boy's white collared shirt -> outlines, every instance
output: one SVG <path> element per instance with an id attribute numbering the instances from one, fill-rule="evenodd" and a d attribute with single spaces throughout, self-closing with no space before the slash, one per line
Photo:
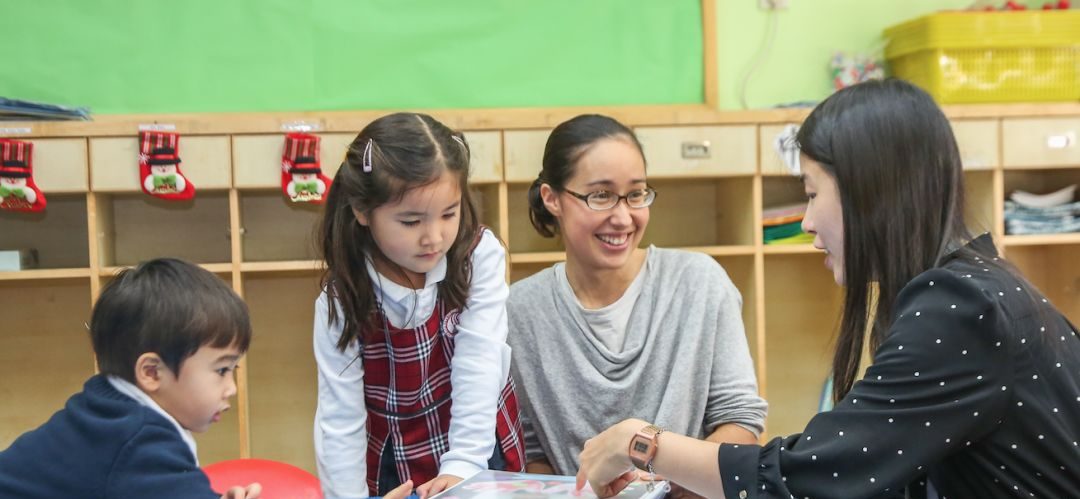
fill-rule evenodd
<path id="1" fill-rule="evenodd" d="M 197 466 L 199 465 L 196 448 L 196 443 L 191 432 L 182 427 L 175 418 L 158 405 L 151 397 L 135 385 L 121 378 L 111 375 L 107 375 L 106 378 L 113 387 L 121 393 L 133 399 L 141 405 L 149 408 L 160 414 L 167 420 L 172 423 L 179 433 L 182 439 L 189 448 Z"/>

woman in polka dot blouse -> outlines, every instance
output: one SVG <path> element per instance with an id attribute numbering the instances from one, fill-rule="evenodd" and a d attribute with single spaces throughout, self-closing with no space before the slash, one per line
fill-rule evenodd
<path id="1" fill-rule="evenodd" d="M 802 433 L 759 445 L 716 445 L 669 432 L 658 434 L 651 470 L 707 497 L 748 498 L 856 498 L 889 497 L 992 498 L 1080 498 L 1080 342 L 1075 327 L 995 251 L 990 235 L 971 236 L 964 225 L 961 161 L 949 122 L 927 94 L 904 81 L 863 82 L 835 93 L 812 112 L 798 132 L 804 185 L 809 201 L 803 227 L 826 254 L 825 265 L 847 290 L 833 367 L 835 408 L 813 418 Z M 579 486 L 587 479 L 599 495 L 613 495 L 633 476 L 628 444 L 647 422 L 630 419 L 617 424 L 589 441 L 580 456 Z M 856 379 L 866 329 L 874 359 L 861 379 Z M 869 299 L 876 284 L 877 302 Z"/>

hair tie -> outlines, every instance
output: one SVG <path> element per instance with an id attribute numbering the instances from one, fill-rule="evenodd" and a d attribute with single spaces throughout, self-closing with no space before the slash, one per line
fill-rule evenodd
<path id="1" fill-rule="evenodd" d="M 362 162 L 362 166 L 363 172 L 368 173 L 372 172 L 372 150 L 373 140 L 369 138 L 363 152 Z"/>

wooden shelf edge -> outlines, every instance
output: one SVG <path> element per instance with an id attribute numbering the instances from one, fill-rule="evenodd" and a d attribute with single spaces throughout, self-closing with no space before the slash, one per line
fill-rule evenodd
<path id="1" fill-rule="evenodd" d="M 721 180 L 751 180 L 757 175 L 753 172 L 693 172 L 695 173 L 680 174 L 660 173 L 648 175 L 647 180 L 652 181 L 663 181 L 667 182 L 672 181 L 679 182 Z"/>
<path id="2" fill-rule="evenodd" d="M 213 273 L 230 273 L 233 267 L 232 263 L 195 263 L 202 268 Z M 104 266 L 99 269 L 98 275 L 102 277 L 112 277 L 118 272 L 124 269 L 133 267 L 135 265 L 113 265 L 109 266 Z"/>
<path id="3" fill-rule="evenodd" d="M 946 105 L 941 107 L 949 119 L 979 118 L 1039 118 L 1057 116 L 1067 116 L 1080 114 L 1080 103 L 1072 102 L 1049 102 L 1047 103 L 1025 103 Z"/>
<path id="4" fill-rule="evenodd" d="M 294 261 L 277 261 L 255 262 L 241 262 L 240 267 L 241 273 L 252 272 L 250 273 L 269 272 L 283 272 L 306 271 L 314 272 L 321 271 L 325 269 L 323 261 L 318 260 L 298 260 Z"/>
<path id="5" fill-rule="evenodd" d="M 763 253 L 767 255 L 792 254 L 811 254 L 822 253 L 822 251 L 814 247 L 810 244 L 780 244 L 776 245 L 763 245 Z"/>
<path id="6" fill-rule="evenodd" d="M 720 180 L 751 180 L 757 175 L 752 172 L 737 172 L 733 173 L 725 172 L 695 172 L 682 175 L 676 175 L 660 173 L 652 173 L 648 174 L 648 181 L 677 182 L 707 181 Z M 504 182 L 513 188 L 528 187 L 537 179 L 533 177 L 528 179 L 508 179 Z M 789 175 L 787 177 L 798 179 Z"/>
<path id="7" fill-rule="evenodd" d="M 732 245 L 710 246 L 682 247 L 673 248 L 687 251 L 704 253 L 710 256 L 753 256 L 756 250 L 755 245 Z"/>
<path id="8" fill-rule="evenodd" d="M 535 252 L 511 253 L 510 258 L 511 265 L 521 264 L 544 263 L 554 263 L 566 260 L 565 252 L 559 251 L 554 252 Z"/>
<path id="9" fill-rule="evenodd" d="M 149 200 L 156 202 L 167 203 L 173 201 L 167 201 L 151 196 L 147 195 L 141 190 L 137 188 L 131 189 L 119 190 L 101 189 L 91 189 L 90 192 L 96 195 L 109 196 L 120 196 L 120 197 L 144 195 Z M 195 196 L 191 201 L 196 202 L 199 200 L 199 195 L 207 194 L 226 195 L 233 190 L 253 190 L 262 188 L 239 188 L 231 186 L 227 187 L 218 186 L 204 187 L 199 186 L 198 191 Z M 273 190 L 273 187 L 269 187 L 265 190 Z M 281 189 L 280 185 L 275 188 Z"/>
<path id="10" fill-rule="evenodd" d="M 1020 172 L 1026 172 L 1048 170 L 1073 170 L 1077 168 L 1077 164 L 1066 164 L 1035 165 L 1028 165 L 1024 164 L 1016 165 L 1007 165 L 1001 166 L 1005 173 Z"/>
<path id="11" fill-rule="evenodd" d="M 667 247 L 666 248 L 702 253 L 712 256 L 753 256 L 756 250 L 754 245 L 724 245 L 720 246 Z M 563 261 L 566 259 L 565 252 L 558 251 L 554 252 L 533 252 L 511 253 L 510 260 L 512 265 L 521 264 L 552 263 Z"/>
<path id="12" fill-rule="evenodd" d="M 610 115 L 630 126 L 667 126 L 725 124 L 778 124 L 802 121 L 810 113 L 811 108 L 789 108 L 742 110 L 717 110 L 704 103 L 694 104 L 463 109 L 422 110 L 456 129 L 470 131 L 520 129 L 548 129 L 578 114 L 595 113 Z M 174 125 L 177 132 L 192 135 L 282 134 L 284 125 L 300 120 L 318 123 L 321 128 L 315 133 L 356 132 L 375 119 L 396 110 L 360 110 L 356 111 L 320 111 L 111 115 L 95 115 L 93 121 L 71 122 L 5 122 L 5 128 L 30 128 L 30 133 L 18 135 L 22 137 L 79 137 L 136 136 L 140 124 L 165 123 Z M 1080 114 L 1080 103 L 1048 103 L 957 105 L 944 106 L 944 113 L 951 119 L 1047 117 L 1054 116 L 1071 116 Z"/>
<path id="13" fill-rule="evenodd" d="M 59 268 L 55 269 L 32 269 L 16 271 L 0 271 L 0 281 L 7 280 L 11 281 L 30 280 L 66 279 L 89 278 L 91 274 L 90 268 Z"/>
<path id="14" fill-rule="evenodd" d="M 77 122 L 11 122 L 4 124 L 9 127 L 29 127 L 32 131 L 26 137 L 53 136 L 135 136 L 140 124 L 163 123 L 174 125 L 176 132 L 191 135 L 282 134 L 284 125 L 301 120 L 317 124 L 316 133 L 356 132 L 378 117 L 398 110 L 382 110 L 215 113 L 144 114 L 126 115 L 95 115 L 93 121 Z M 452 128 L 469 131 L 513 129 L 548 128 L 579 114 L 597 113 L 610 115 L 629 124 L 637 125 L 682 123 L 691 124 L 714 121 L 721 113 L 702 104 L 677 104 L 673 105 L 646 105 L 465 109 L 417 110 L 430 114 Z M 752 122 L 762 112 L 724 112 L 725 118 Z"/>
<path id="15" fill-rule="evenodd" d="M 233 263 L 200 263 L 199 266 L 213 273 L 231 273 L 233 269 Z"/>
<path id="16" fill-rule="evenodd" d="M 1004 244 L 1008 246 L 1056 245 L 1080 244 L 1080 233 L 1066 233 L 1062 234 L 1043 234 L 1021 235 L 1006 235 L 1003 239 Z"/>

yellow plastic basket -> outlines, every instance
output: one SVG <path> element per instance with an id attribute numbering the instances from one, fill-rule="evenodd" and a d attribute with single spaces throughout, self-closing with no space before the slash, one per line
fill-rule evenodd
<path id="1" fill-rule="evenodd" d="M 985 12 L 943 12 L 922 17 L 885 29 L 885 36 L 889 41 L 885 54 L 894 75 L 919 85 L 941 103 L 1029 102 L 1034 101 L 1080 101 L 1080 10 L 1061 11 Z"/>

